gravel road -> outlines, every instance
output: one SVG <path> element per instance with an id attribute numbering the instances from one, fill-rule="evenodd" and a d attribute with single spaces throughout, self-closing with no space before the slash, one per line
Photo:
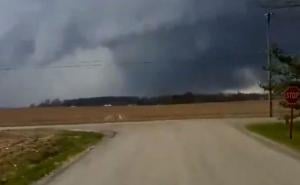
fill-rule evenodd
<path id="1" fill-rule="evenodd" d="M 300 161 L 267 146 L 248 136 L 235 127 L 235 124 L 240 123 L 252 122 L 254 119 L 249 120 L 245 119 L 212 119 L 209 120 L 160 121 L 143 123 L 131 123 L 96 125 L 82 125 L 68 127 L 60 126 L 63 128 L 67 128 L 91 130 L 116 130 L 118 133 L 114 138 L 108 139 L 98 145 L 89 153 L 62 173 L 53 178 L 48 185 L 201 185 L 299 185 L 300 181 Z"/>

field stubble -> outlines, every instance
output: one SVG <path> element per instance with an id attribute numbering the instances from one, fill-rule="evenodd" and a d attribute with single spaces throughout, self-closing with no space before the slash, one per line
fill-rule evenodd
<path id="1" fill-rule="evenodd" d="M 268 117 L 268 101 L 243 101 L 241 102 L 233 102 L 211 103 L 196 104 L 174 105 L 137 106 L 123 106 L 101 107 L 66 107 L 44 108 L 35 108 L 13 109 L 0 110 L 0 126 L 21 126 L 61 124 L 72 124 L 93 123 L 116 122 L 163 120 L 190 119 L 207 118 L 250 117 Z M 279 107 L 277 102 L 275 102 L 275 115 L 281 115 L 285 110 Z"/>

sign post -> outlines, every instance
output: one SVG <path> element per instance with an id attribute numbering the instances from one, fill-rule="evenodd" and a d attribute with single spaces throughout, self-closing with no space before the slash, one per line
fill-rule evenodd
<path id="1" fill-rule="evenodd" d="M 288 105 L 291 109 L 290 121 L 289 128 L 289 136 L 291 140 L 293 137 L 293 125 L 294 113 L 294 109 L 297 104 L 298 99 L 299 101 L 300 95 L 300 88 L 299 88 L 296 86 L 291 86 L 287 88 L 287 89 L 284 93 L 284 95 L 285 99 L 288 104 Z"/>
<path id="2" fill-rule="evenodd" d="M 289 136 L 291 140 L 293 137 L 293 126 L 294 112 L 294 107 L 291 107 L 291 117 L 289 131 Z"/>

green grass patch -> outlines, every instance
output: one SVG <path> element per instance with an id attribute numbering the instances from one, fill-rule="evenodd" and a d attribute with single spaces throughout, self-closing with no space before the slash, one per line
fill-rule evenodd
<path id="1" fill-rule="evenodd" d="M 292 141 L 289 137 L 289 130 L 288 126 L 282 123 L 268 123 L 256 124 L 247 126 L 247 129 L 251 131 L 261 135 L 275 141 L 288 146 L 292 148 L 296 149 L 300 151 L 300 122 L 297 122 L 294 124 L 293 137 Z"/>
<path id="2" fill-rule="evenodd" d="M 45 176 L 62 165 L 62 163 L 69 159 L 71 157 L 81 152 L 100 141 L 102 137 L 102 135 L 98 133 L 83 132 L 61 131 L 62 132 L 57 132 L 51 141 L 38 147 L 38 152 L 34 151 L 26 152 L 17 158 L 12 161 L 16 167 L 8 169 L 10 173 L 7 173 L 6 177 L 1 180 L 0 185 L 29 185 Z"/>

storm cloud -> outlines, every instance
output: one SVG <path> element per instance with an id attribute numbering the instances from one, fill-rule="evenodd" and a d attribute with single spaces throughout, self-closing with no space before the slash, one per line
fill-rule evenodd
<path id="1" fill-rule="evenodd" d="M 148 96 L 172 93 L 181 93 L 189 91 L 206 93 L 253 89 L 259 82 L 264 81 L 266 76 L 262 70 L 266 60 L 265 22 L 264 10 L 257 1 L 253 0 L 87 0 L 54 0 L 50 1 L 42 0 L 1 0 L 0 5 L 0 69 L 9 68 L 13 70 L 0 70 L 0 107 L 7 106 L 20 106 L 50 98 L 71 98 L 114 95 L 129 95 Z M 300 48 L 298 33 L 300 29 L 300 10 L 296 9 L 278 10 L 274 12 L 272 23 L 272 39 L 289 52 L 298 53 Z M 73 68 L 59 68 L 59 66 L 71 66 L 78 66 Z"/>

